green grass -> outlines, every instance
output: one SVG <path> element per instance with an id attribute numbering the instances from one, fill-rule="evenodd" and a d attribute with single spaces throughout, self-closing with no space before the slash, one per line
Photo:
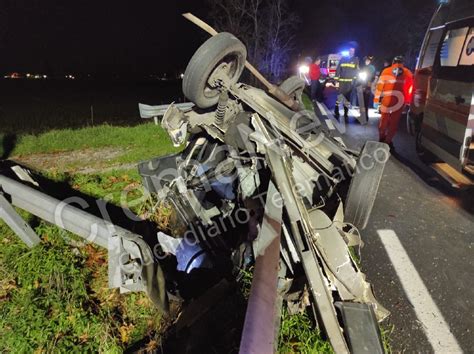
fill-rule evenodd
<path id="1" fill-rule="evenodd" d="M 314 113 L 314 105 L 310 98 L 307 94 L 304 93 L 302 96 L 302 100 L 306 110 L 313 111 Z"/>
<path id="2" fill-rule="evenodd" d="M 107 279 L 107 251 L 91 245 L 79 248 L 75 248 L 65 241 L 79 239 L 75 236 L 41 221 L 35 229 L 42 239 L 42 244 L 30 250 L 13 233 L 5 224 L 0 223 L 0 317 L 0 348 L 7 351 L 20 352 L 59 352 L 76 351 L 80 347 L 81 351 L 122 352 L 127 346 L 146 337 L 150 337 L 150 348 L 158 343 L 160 330 L 162 326 L 160 313 L 154 307 L 143 293 L 136 293 L 120 295 L 117 290 L 108 290 Z M 119 204 L 121 191 L 128 186 L 139 184 L 139 175 L 134 171 L 115 172 L 97 175 L 79 175 L 67 176 L 73 187 L 96 197 L 107 197 L 112 202 Z M 132 189 L 131 200 L 139 196 L 139 192 Z M 66 175 L 54 175 L 55 180 L 63 180 Z M 21 214 L 28 219 L 26 213 Z"/>
<path id="3" fill-rule="evenodd" d="M 108 125 L 104 125 L 75 129 L 53 130 L 37 135 L 28 134 L 16 137 L 16 144 L 13 150 L 11 151 L 10 156 L 22 156 L 41 153 L 50 153 L 79 150 L 87 149 L 116 148 L 124 149 L 124 154 L 114 159 L 111 163 L 128 163 L 142 160 L 157 156 L 179 151 L 179 148 L 174 148 L 167 134 L 164 129 L 151 123 L 147 123 L 131 127 L 117 127 Z M 3 155 L 3 144 L 0 144 L 0 156 Z M 0 134 L 0 141 L 4 141 L 5 135 Z"/>
<path id="4" fill-rule="evenodd" d="M 140 208 L 138 202 L 142 200 L 143 192 L 140 175 L 136 169 L 131 170 L 115 170 L 103 173 L 87 174 L 76 174 L 62 173 L 54 171 L 42 174 L 51 180 L 59 182 L 67 180 L 71 187 L 85 194 L 98 199 L 100 198 L 117 205 L 129 208 L 137 212 Z"/>
<path id="5" fill-rule="evenodd" d="M 291 315 L 285 309 L 282 314 L 282 318 L 279 336 L 279 353 L 328 353 L 334 353 L 329 342 L 323 339 L 319 330 L 314 328 L 314 324 L 306 313 Z"/>
<path id="6" fill-rule="evenodd" d="M 394 327 L 393 325 L 390 326 L 386 324 L 382 324 L 380 328 L 382 341 L 384 349 L 386 354 L 390 354 L 392 353 L 391 342 L 391 334 L 393 333 Z"/>
<path id="7" fill-rule="evenodd" d="M 0 222 L 0 349 L 9 352 L 75 352 L 79 348 L 86 352 L 121 352 L 131 344 L 145 338 L 150 338 L 148 345 L 150 349 L 158 346 L 163 325 L 161 315 L 143 293 L 119 294 L 118 290 L 108 290 L 107 265 L 107 251 L 91 245 L 76 248 L 67 241 L 80 239 L 42 221 L 35 229 L 42 239 L 41 245 L 29 250 L 6 225 Z M 18 155 L 115 146 L 127 148 L 127 154 L 122 157 L 122 161 L 135 161 L 175 151 L 162 129 L 152 124 L 128 128 L 104 126 L 74 130 L 53 131 L 36 136 L 28 135 L 19 137 L 13 154 Z M 66 181 L 75 189 L 97 198 L 104 198 L 117 205 L 128 202 L 133 210 L 138 210 L 140 205 L 132 202 L 142 196 L 139 173 L 135 169 L 94 174 L 69 174 L 56 171 L 44 173 L 48 178 L 57 181 Z M 28 214 L 21 212 L 25 218 L 33 220 Z"/>
<path id="8" fill-rule="evenodd" d="M 66 352 L 79 350 L 89 352 L 121 352 L 130 344 L 158 332 L 161 327 L 161 316 L 144 294 L 132 294 L 120 295 L 117 290 L 107 289 L 107 251 L 90 245 L 76 249 L 65 241 L 77 238 L 74 236 L 42 222 L 36 228 L 36 232 L 41 235 L 42 241 L 40 245 L 30 250 L 3 224 L 0 225 L 1 238 L 0 243 L 0 349 L 9 352 Z"/>

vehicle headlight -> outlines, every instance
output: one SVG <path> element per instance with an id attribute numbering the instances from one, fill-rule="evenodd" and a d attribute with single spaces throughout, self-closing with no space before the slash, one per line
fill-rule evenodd
<path id="1" fill-rule="evenodd" d="M 308 65 L 300 65 L 299 68 L 299 73 L 302 74 L 308 74 L 310 70 Z"/>

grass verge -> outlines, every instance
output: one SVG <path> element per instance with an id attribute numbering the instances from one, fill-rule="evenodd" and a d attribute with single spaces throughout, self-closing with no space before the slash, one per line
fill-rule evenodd
<path id="1" fill-rule="evenodd" d="M 332 348 L 328 341 L 323 339 L 318 329 L 315 329 L 312 321 L 306 313 L 291 315 L 289 315 L 286 310 L 283 310 L 279 337 L 279 353 L 333 353 Z"/>
<path id="2" fill-rule="evenodd" d="M 314 105 L 310 98 L 307 94 L 304 93 L 302 96 L 302 100 L 306 110 L 308 110 L 314 112 Z"/>
<path id="3" fill-rule="evenodd" d="M 121 352 L 131 344 L 144 338 L 150 338 L 149 345 L 155 347 L 159 342 L 159 334 L 162 327 L 161 316 L 143 293 L 121 294 L 116 290 L 108 290 L 107 265 L 107 250 L 95 246 L 75 247 L 79 238 L 44 222 L 39 222 L 35 229 L 42 239 L 41 245 L 29 250 L 5 224 L 0 223 L 0 307 L 0 348 L 8 352 L 64 352 L 81 350 L 87 352 Z M 138 183 L 138 177 L 129 172 L 116 172 L 100 176 L 73 176 L 71 182 L 75 188 L 101 197 L 111 195 L 110 202 L 116 202 L 125 183 Z M 36 219 L 29 217 L 33 224 L 37 223 Z"/>
<path id="4" fill-rule="evenodd" d="M 11 156 L 22 156 L 35 154 L 54 153 L 87 149 L 115 148 L 123 150 L 123 154 L 109 161 L 110 164 L 134 162 L 179 151 L 179 148 L 173 148 L 169 137 L 164 129 L 151 123 L 129 127 L 118 127 L 107 125 L 103 125 L 78 129 L 53 130 L 37 135 L 26 135 L 16 136 L 0 134 L 0 156 L 7 154 Z"/>
<path id="5" fill-rule="evenodd" d="M 153 349 L 158 347 L 163 324 L 161 315 L 143 293 L 120 294 L 117 290 L 108 290 L 107 262 L 107 251 L 92 245 L 77 247 L 77 237 L 30 216 L 26 213 L 21 214 L 35 226 L 42 240 L 40 245 L 30 251 L 4 223 L 0 223 L 0 349 L 9 352 L 75 352 L 79 350 L 87 352 L 121 352 L 135 342 L 149 337 L 148 348 Z M 151 123 L 129 128 L 102 126 L 72 130 L 59 130 L 37 135 L 28 135 L 17 137 L 11 154 L 16 155 L 70 151 L 81 149 L 98 149 L 111 146 L 124 148 L 126 152 L 115 161 L 106 161 L 109 165 L 117 162 L 132 162 L 176 151 L 162 129 Z M 50 179 L 69 183 L 71 187 L 95 198 L 106 198 L 109 202 L 119 205 L 124 201 L 124 190 L 127 202 L 140 197 L 140 179 L 137 170 L 115 171 L 85 175 L 63 173 L 59 165 L 57 170 L 43 174 Z"/>

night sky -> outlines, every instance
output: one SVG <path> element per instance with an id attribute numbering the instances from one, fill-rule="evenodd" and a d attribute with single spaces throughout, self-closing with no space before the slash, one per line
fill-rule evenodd
<path id="1" fill-rule="evenodd" d="M 207 36 L 200 30 L 182 18 L 179 14 L 190 11 L 206 19 L 208 13 L 205 0 L 162 1 L 86 0 L 69 1 L 59 0 L 0 0 L 0 72 L 21 71 L 59 73 L 72 72 L 104 74 L 112 73 L 133 74 L 173 72 L 183 70 L 192 53 Z M 295 57 L 299 54 L 326 54 L 332 52 L 346 40 L 358 40 L 361 44 L 360 55 L 373 54 L 381 56 L 394 53 L 401 44 L 392 38 L 388 39 L 385 34 L 396 21 L 412 22 L 425 11 L 426 18 L 431 17 L 434 0 L 398 0 L 384 1 L 362 0 L 326 0 L 322 1 L 290 0 L 292 9 L 298 13 L 301 20 L 297 34 Z"/>

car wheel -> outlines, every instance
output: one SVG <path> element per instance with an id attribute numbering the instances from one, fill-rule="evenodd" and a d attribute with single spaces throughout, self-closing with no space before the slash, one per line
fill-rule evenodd
<path id="1" fill-rule="evenodd" d="M 300 104 L 300 107 L 305 107 L 302 99 L 303 92 L 306 85 L 305 81 L 297 76 L 293 76 L 283 81 L 279 88 L 294 100 Z"/>
<path id="2" fill-rule="evenodd" d="M 349 188 L 345 204 L 345 221 L 354 225 L 359 229 L 362 230 L 366 227 L 374 204 L 385 165 L 390 155 L 390 151 L 388 145 L 383 143 L 369 141 L 365 145 L 361 153 L 353 176 Z"/>
<path id="3" fill-rule="evenodd" d="M 232 34 L 226 32 L 222 32 L 208 39 L 195 53 L 188 64 L 183 78 L 183 82 L 182 86 L 184 95 L 202 109 L 214 106 L 218 102 L 221 85 L 229 86 L 235 84 L 240 77 L 244 68 L 247 54 L 246 48 L 242 42 Z"/>

